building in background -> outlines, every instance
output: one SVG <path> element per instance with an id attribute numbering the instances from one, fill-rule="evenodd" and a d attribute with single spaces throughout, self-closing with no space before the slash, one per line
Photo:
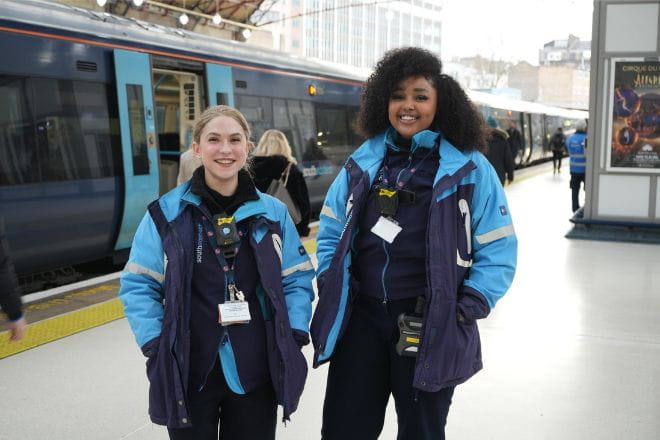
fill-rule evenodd
<path id="1" fill-rule="evenodd" d="M 577 37 L 573 35 L 569 35 L 568 39 L 564 40 L 554 40 L 544 44 L 544 48 L 539 51 L 539 66 L 571 66 L 577 69 L 586 70 L 590 70 L 591 51 L 591 41 L 582 41 Z"/>
<path id="2" fill-rule="evenodd" d="M 264 2 L 262 9 L 263 17 L 257 11 L 252 19 L 257 25 L 263 25 L 273 33 L 274 48 L 307 58 L 315 58 L 329 62 L 357 68 L 371 69 L 386 51 L 393 48 L 405 46 L 416 46 L 425 48 L 439 55 L 441 44 L 441 0 L 420 0 L 367 3 L 357 0 L 280 0 L 271 4 Z"/>
<path id="3" fill-rule="evenodd" d="M 526 62 L 520 62 L 508 71 L 508 87 L 520 89 L 522 99 L 527 101 L 540 102 L 544 104 L 577 109 L 587 109 L 589 102 L 589 71 L 579 69 L 569 66 L 533 66 Z"/>
<path id="4" fill-rule="evenodd" d="M 508 74 L 508 87 L 520 89 L 522 99 L 557 106 L 580 109 L 587 109 L 589 104 L 589 96 L 591 45 L 591 41 L 581 41 L 571 34 L 567 40 L 554 40 L 546 44 L 539 52 L 539 66 L 533 66 L 526 62 L 521 62 L 510 68 Z"/>

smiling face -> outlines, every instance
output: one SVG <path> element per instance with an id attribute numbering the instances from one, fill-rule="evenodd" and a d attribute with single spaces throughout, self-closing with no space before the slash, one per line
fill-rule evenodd
<path id="1" fill-rule="evenodd" d="M 400 82 L 396 88 L 391 94 L 388 107 L 388 112 L 389 122 L 399 135 L 405 139 L 411 139 L 413 135 L 430 127 L 435 116 L 437 105 L 437 92 L 434 86 L 423 76 L 409 77 Z"/>
<path id="2" fill-rule="evenodd" d="M 201 158 L 204 167 L 206 185 L 225 196 L 233 195 L 238 185 L 238 173 L 245 165 L 248 153 L 248 140 L 242 127 L 235 119 L 229 116 L 217 116 L 209 121 L 202 129 L 199 142 L 193 142 L 193 150 L 197 156 Z"/>

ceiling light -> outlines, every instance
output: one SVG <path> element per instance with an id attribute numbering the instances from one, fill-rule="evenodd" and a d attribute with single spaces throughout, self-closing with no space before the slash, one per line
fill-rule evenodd
<path id="1" fill-rule="evenodd" d="M 185 25 L 189 22 L 189 18 L 187 14 L 186 13 L 182 13 L 179 18 L 179 22 L 183 25 Z"/>
<path id="2" fill-rule="evenodd" d="M 242 30 L 242 34 L 243 38 L 247 40 L 251 35 L 251 30 L 246 28 Z"/>
<path id="3" fill-rule="evenodd" d="M 133 4 L 137 7 L 143 6 L 142 5 L 144 2 L 144 0 L 133 0 Z"/>
<path id="4" fill-rule="evenodd" d="M 212 20 L 215 25 L 218 25 L 222 22 L 222 18 L 219 13 L 217 13 L 213 16 Z"/>
<path id="5" fill-rule="evenodd" d="M 105 6 L 105 5 L 107 2 L 107 0 L 96 0 L 98 6 L 101 7 Z"/>

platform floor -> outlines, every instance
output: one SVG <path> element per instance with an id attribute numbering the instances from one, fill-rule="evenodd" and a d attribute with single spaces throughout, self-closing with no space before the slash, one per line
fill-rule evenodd
<path id="1" fill-rule="evenodd" d="M 654 245 L 568 240 L 570 196 L 567 171 L 555 177 L 547 167 L 506 189 L 520 244 L 518 272 L 513 286 L 488 319 L 480 322 L 485 369 L 467 383 L 457 388 L 448 421 L 447 438 L 466 440 L 656 440 L 660 438 L 660 246 Z M 0 360 L 0 439 L 44 439 L 61 440 L 115 439 L 144 440 L 167 439 L 166 430 L 149 422 L 147 415 L 147 384 L 143 359 L 133 339 L 125 319 L 121 319 Z M 278 440 L 306 440 L 319 438 L 326 367 L 311 371 L 299 408 L 287 426 L 278 425 Z M 396 418 L 391 404 L 381 439 L 396 439 Z"/>

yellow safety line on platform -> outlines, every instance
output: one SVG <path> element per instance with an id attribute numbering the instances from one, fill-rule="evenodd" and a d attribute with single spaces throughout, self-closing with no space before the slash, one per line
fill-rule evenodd
<path id="1" fill-rule="evenodd" d="M 123 307 L 118 298 L 48 319 L 29 324 L 26 335 L 20 342 L 9 342 L 9 331 L 0 333 L 0 359 L 7 357 L 44 344 L 124 317 Z"/>

